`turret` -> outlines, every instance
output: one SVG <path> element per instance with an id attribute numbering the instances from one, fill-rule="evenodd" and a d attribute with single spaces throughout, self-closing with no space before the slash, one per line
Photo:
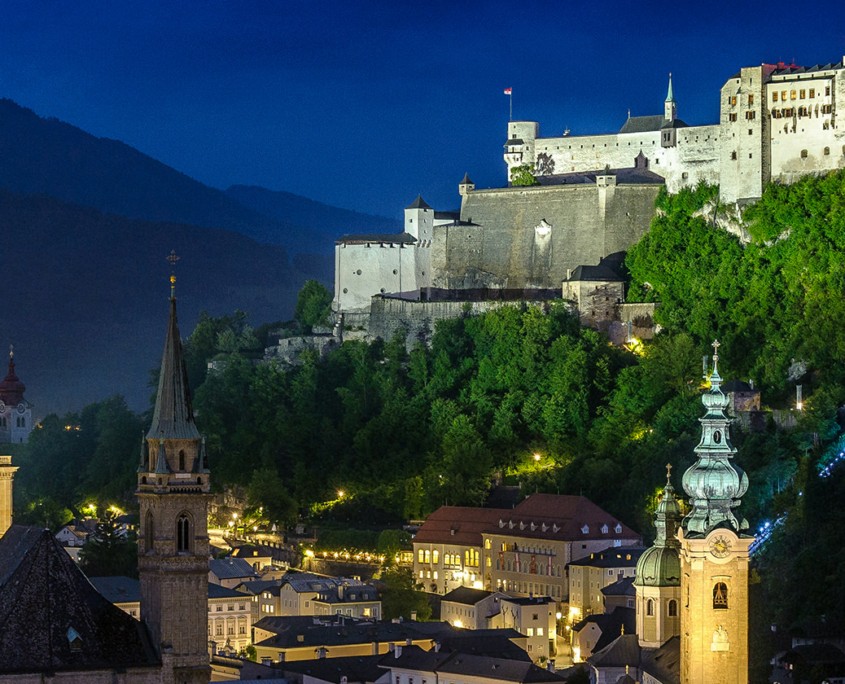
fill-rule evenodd
<path id="1" fill-rule="evenodd" d="M 466 172 L 458 187 L 460 196 L 464 197 L 471 192 L 475 190 L 475 185 Z"/>
<path id="2" fill-rule="evenodd" d="M 420 194 L 409 206 L 404 209 L 405 217 L 405 232 L 416 238 L 420 242 L 431 240 L 433 231 L 434 217 L 434 210 L 425 201 Z"/>
<path id="3" fill-rule="evenodd" d="M 672 73 L 669 74 L 669 79 L 667 96 L 664 103 L 664 119 L 669 122 L 675 121 L 677 114 L 676 104 L 673 93 Z"/>

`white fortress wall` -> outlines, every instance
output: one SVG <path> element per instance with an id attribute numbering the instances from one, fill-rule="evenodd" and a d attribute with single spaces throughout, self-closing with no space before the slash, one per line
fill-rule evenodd
<path id="1" fill-rule="evenodd" d="M 333 304 L 335 311 L 352 311 L 369 309 L 372 295 L 380 293 L 393 293 L 416 290 L 418 286 L 417 282 L 414 246 L 397 242 L 384 242 L 344 243 L 336 244 L 335 299 Z"/>
<path id="2" fill-rule="evenodd" d="M 845 70 L 831 70 L 795 75 L 774 75 L 766 87 L 766 101 L 771 119 L 771 167 L 773 179 L 791 183 L 807 173 L 831 171 L 845 166 L 845 127 L 836 115 L 838 103 L 845 104 Z"/>

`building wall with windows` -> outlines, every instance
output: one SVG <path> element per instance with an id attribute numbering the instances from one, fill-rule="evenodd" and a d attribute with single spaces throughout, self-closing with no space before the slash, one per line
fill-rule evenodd
<path id="1" fill-rule="evenodd" d="M 208 639 L 216 643 L 216 650 L 229 649 L 237 653 L 246 648 L 251 642 L 253 618 L 251 608 L 250 596 L 236 591 L 209 584 L 208 615 Z"/>

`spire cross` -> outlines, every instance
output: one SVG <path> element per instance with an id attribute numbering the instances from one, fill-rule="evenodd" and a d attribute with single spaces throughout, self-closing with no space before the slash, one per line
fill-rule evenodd
<path id="1" fill-rule="evenodd" d="M 180 258 L 175 252 L 175 250 L 171 250 L 171 253 L 165 258 L 171 265 L 171 273 L 170 277 L 171 291 L 171 298 L 175 298 L 175 285 L 176 281 L 175 270 L 176 265 Z"/>
<path id="2" fill-rule="evenodd" d="M 719 361 L 718 360 L 719 358 L 718 354 L 718 350 L 721 345 L 721 343 L 717 340 L 719 339 L 715 339 L 711 346 L 712 346 L 714 350 L 713 361 L 714 359 L 714 364 Z"/>
<path id="3" fill-rule="evenodd" d="M 14 346 L 11 344 L 10 343 L 9 352 L 10 359 L 13 359 L 14 355 Z"/>
<path id="4" fill-rule="evenodd" d="M 670 462 L 666 464 L 667 483 L 669 482 L 671 475 L 672 466 Z"/>

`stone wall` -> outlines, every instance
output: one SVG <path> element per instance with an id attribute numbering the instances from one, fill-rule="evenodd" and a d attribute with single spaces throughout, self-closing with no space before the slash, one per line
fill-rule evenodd
<path id="1" fill-rule="evenodd" d="M 369 339 L 380 338 L 389 340 L 399 331 L 406 333 L 406 345 L 409 350 L 419 342 L 429 344 L 437 321 L 454 318 L 464 315 L 478 315 L 505 306 L 519 306 L 521 302 L 505 301 L 479 301 L 475 302 L 455 301 L 411 301 L 378 296 L 372 298 L 368 335 Z M 546 302 L 537 302 L 529 305 L 544 306 Z"/>
<path id="2" fill-rule="evenodd" d="M 472 225 L 435 226 L 431 250 L 433 286 L 446 289 L 493 288 L 558 288 L 571 270 L 580 265 L 596 265 L 604 256 L 629 249 L 648 229 L 660 185 L 621 185 L 607 187 L 585 184 L 572 186 L 526 187 L 472 191 L 465 199 L 461 218 Z"/>

